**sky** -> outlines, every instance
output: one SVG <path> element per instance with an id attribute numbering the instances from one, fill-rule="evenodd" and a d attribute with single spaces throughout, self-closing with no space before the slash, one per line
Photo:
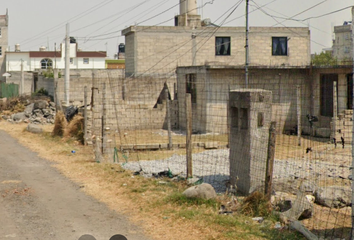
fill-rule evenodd
<path id="1" fill-rule="evenodd" d="M 5 14 L 7 8 L 9 16 L 9 41 L 10 51 L 14 50 L 15 44 L 20 44 L 22 51 L 37 51 L 42 46 L 46 46 L 50 50 L 54 50 L 54 46 L 59 46 L 65 39 L 66 24 L 69 24 L 70 36 L 75 37 L 80 48 L 84 51 L 107 51 L 108 57 L 113 58 L 120 43 L 124 43 L 124 36 L 121 36 L 121 30 L 132 25 L 149 26 L 155 25 L 160 26 L 174 26 L 174 16 L 179 14 L 179 0 L 95 0 L 91 1 L 83 0 L 62 0 L 58 1 L 38 0 L 1 0 L 0 15 Z M 333 35 L 333 26 L 342 25 L 344 21 L 351 21 L 351 8 L 341 9 L 354 5 L 354 0 L 249 0 L 249 27 L 256 26 L 309 27 L 311 32 L 311 53 L 321 52 L 323 48 L 331 47 Z M 198 12 L 203 19 L 210 18 L 212 23 L 223 26 L 245 26 L 245 12 L 246 0 L 197 0 Z"/>

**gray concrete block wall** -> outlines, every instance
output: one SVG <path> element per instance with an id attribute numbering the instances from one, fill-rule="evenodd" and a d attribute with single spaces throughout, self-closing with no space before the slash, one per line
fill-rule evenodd
<path id="1" fill-rule="evenodd" d="M 25 72 L 24 75 L 24 83 L 25 85 L 24 90 L 24 94 L 26 95 L 30 95 L 33 91 L 33 75 L 34 74 Z M 20 89 L 21 81 L 21 72 L 10 72 L 11 76 L 6 78 L 6 83 L 11 83 L 18 84 Z"/>
<path id="2" fill-rule="evenodd" d="M 135 26 L 122 31 L 126 36 L 126 52 L 128 56 L 126 60 L 127 75 L 133 73 L 140 74 L 164 73 L 173 71 L 178 66 L 188 66 L 192 65 L 192 51 L 193 47 L 192 34 L 196 36 L 195 40 L 198 50 L 196 54 L 196 65 L 202 65 L 208 63 L 230 65 L 243 65 L 245 52 L 244 43 L 245 34 L 243 27 L 220 27 L 216 33 L 211 27 L 193 29 L 186 27 L 139 27 Z M 259 66 L 308 66 L 310 63 L 310 33 L 308 28 L 291 28 L 279 27 L 275 28 L 267 27 L 251 27 L 249 33 L 250 65 Z M 272 37 L 279 36 L 288 37 L 288 56 L 272 56 Z M 215 56 L 215 37 L 231 37 L 231 56 Z"/>
<path id="3" fill-rule="evenodd" d="M 179 116 L 181 129 L 185 129 L 185 114 L 184 110 L 185 86 L 185 75 L 193 73 L 197 74 L 197 105 L 193 109 L 193 129 L 202 132 L 211 132 L 228 133 L 227 122 L 227 112 L 228 90 L 244 88 L 245 84 L 243 69 L 217 68 L 205 66 L 206 67 L 194 67 L 178 68 L 177 73 L 178 82 Z M 277 121 L 277 131 L 280 133 L 293 128 L 297 123 L 297 113 L 296 109 L 297 103 L 296 91 L 297 85 L 301 86 L 302 116 L 303 121 L 306 121 L 306 116 L 310 111 L 310 101 L 311 95 L 307 71 L 299 69 L 250 69 L 249 88 L 258 88 L 272 91 L 273 99 L 272 110 L 273 108 L 273 121 Z"/>

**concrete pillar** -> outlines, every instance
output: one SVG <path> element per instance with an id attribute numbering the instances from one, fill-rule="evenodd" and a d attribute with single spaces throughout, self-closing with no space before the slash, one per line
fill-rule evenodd
<path id="1" fill-rule="evenodd" d="M 238 191 L 248 194 L 256 190 L 264 191 L 267 160 L 267 155 L 269 135 L 269 128 L 271 123 L 272 99 L 272 91 L 257 89 L 241 89 L 231 91 L 230 92 L 229 104 L 230 142 L 230 181 L 231 185 L 236 187 Z"/>

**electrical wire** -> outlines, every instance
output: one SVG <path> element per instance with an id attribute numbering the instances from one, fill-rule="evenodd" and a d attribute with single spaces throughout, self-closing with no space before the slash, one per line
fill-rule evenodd
<path id="1" fill-rule="evenodd" d="M 282 23 L 284 22 L 279 22 L 276 18 L 269 14 L 263 9 L 259 6 L 258 5 L 255 1 L 251 0 L 258 8 L 258 9 L 266 15 L 270 17 L 275 21 L 277 22 L 276 26 L 277 25 L 279 24 L 286 28 L 293 33 L 297 35 L 302 38 L 307 38 L 307 36 L 303 36 L 298 33 L 294 31 L 289 27 L 287 27 L 287 26 Z M 318 42 L 311 39 L 310 40 L 310 41 L 323 47 L 327 47 L 326 46 Z M 272 27 L 275 26 L 274 24 Z"/>
<path id="2" fill-rule="evenodd" d="M 36 36 L 28 38 L 22 41 L 21 40 L 21 44 L 25 44 L 34 40 L 36 40 L 40 38 L 44 35 L 55 31 L 59 28 L 63 26 L 67 23 L 69 22 L 73 22 L 97 10 L 115 0 L 105 0 L 100 3 L 79 14 L 74 17 L 71 18 L 65 22 L 63 22 L 41 33 L 36 35 Z"/>

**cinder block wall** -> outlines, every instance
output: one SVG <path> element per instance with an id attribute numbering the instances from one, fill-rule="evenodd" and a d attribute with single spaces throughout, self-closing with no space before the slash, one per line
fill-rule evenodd
<path id="1" fill-rule="evenodd" d="M 204 132 L 228 133 L 227 118 L 227 105 L 229 90 L 241 89 L 245 87 L 245 79 L 244 70 L 239 68 L 217 68 L 205 66 L 206 67 L 182 67 L 177 69 L 178 87 L 179 115 L 180 128 L 185 129 L 185 110 L 184 106 L 185 102 L 186 82 L 185 78 L 186 74 L 197 74 L 197 103 L 193 109 L 193 130 Z M 302 122 L 306 122 L 306 114 L 311 112 L 310 102 L 311 97 L 309 76 L 307 70 L 303 69 L 283 69 L 254 69 L 250 70 L 249 81 L 249 88 L 254 88 L 270 90 L 273 96 L 272 113 L 272 120 L 277 122 L 277 132 L 283 132 L 289 129 L 293 129 L 297 123 L 297 102 L 296 87 L 298 84 L 301 88 L 302 118 Z"/>
<path id="2" fill-rule="evenodd" d="M 201 65 L 210 63 L 229 66 L 240 65 L 244 64 L 245 49 L 244 46 L 245 33 L 243 27 L 220 27 L 215 33 L 215 29 L 211 27 L 203 27 L 195 29 L 187 27 L 157 26 L 145 27 L 133 26 L 122 31 L 126 38 L 126 75 L 137 74 L 167 73 L 175 70 L 176 66 L 191 66 L 193 61 L 193 45 L 197 49 L 195 57 L 196 65 Z M 310 32 L 308 28 L 304 27 L 293 27 L 289 28 L 281 27 L 251 27 L 249 33 L 250 66 L 306 66 L 310 65 Z M 288 37 L 288 54 L 285 56 L 272 56 L 272 37 Z M 219 56 L 215 55 L 215 37 L 230 37 L 231 41 L 231 46 L 230 55 Z M 192 35 L 196 37 L 193 41 Z"/>
<path id="3" fill-rule="evenodd" d="M 24 75 L 24 83 L 25 85 L 24 90 L 24 94 L 29 95 L 33 92 L 33 75 L 34 74 L 25 72 Z M 11 76 L 12 77 L 7 77 L 6 82 L 7 83 L 11 83 L 18 84 L 20 87 L 21 83 L 21 72 L 10 72 Z"/>

